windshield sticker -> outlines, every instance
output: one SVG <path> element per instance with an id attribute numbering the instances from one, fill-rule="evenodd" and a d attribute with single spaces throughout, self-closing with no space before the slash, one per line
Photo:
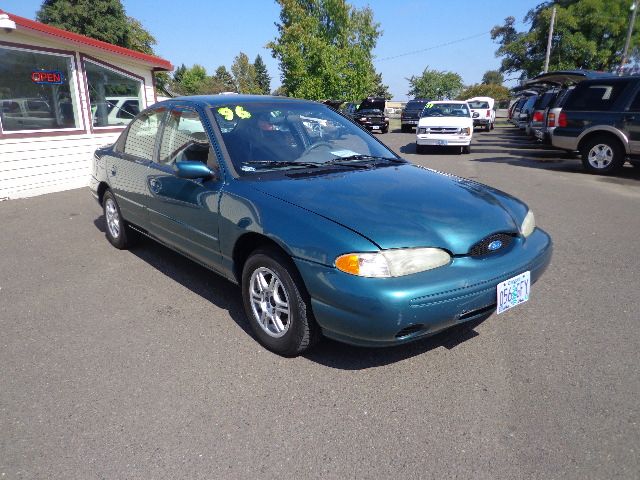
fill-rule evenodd
<path id="1" fill-rule="evenodd" d="M 217 109 L 218 113 L 226 120 L 229 121 L 233 120 L 234 115 L 232 110 L 230 108 L 226 107 L 222 107 Z"/>
<path id="2" fill-rule="evenodd" d="M 243 165 L 241 168 L 242 171 L 250 172 L 254 172 L 257 170 L 254 167 Z"/>
<path id="3" fill-rule="evenodd" d="M 251 118 L 251 114 L 248 111 L 244 110 L 242 106 L 236 106 L 235 108 L 235 112 L 238 117 L 242 119 L 246 119 Z"/>
<path id="4" fill-rule="evenodd" d="M 332 155 L 343 158 L 349 157 L 354 155 L 358 155 L 358 153 L 350 150 L 337 150 L 339 151 L 334 151 L 330 152 Z"/>
<path id="5" fill-rule="evenodd" d="M 425 107 L 427 108 L 431 108 L 433 107 L 433 103 L 429 102 L 431 103 L 427 103 Z"/>

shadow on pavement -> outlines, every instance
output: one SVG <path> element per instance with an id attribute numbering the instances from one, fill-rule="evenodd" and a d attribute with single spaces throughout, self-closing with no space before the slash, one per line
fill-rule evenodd
<path id="1" fill-rule="evenodd" d="M 150 239 L 144 238 L 133 248 L 128 251 L 199 296 L 220 308 L 228 311 L 231 318 L 245 333 L 254 338 L 245 315 L 239 287 L 207 269 L 166 247 Z M 376 348 L 355 347 L 328 339 L 324 339 L 309 352 L 304 354 L 305 358 L 328 367 L 345 370 L 357 370 L 385 365 L 423 354 L 439 347 L 450 349 L 479 335 L 472 329 L 485 319 L 481 319 L 460 324 L 434 336 L 396 347 Z M 94 224 L 102 233 L 106 232 L 106 225 L 103 215 L 94 220 Z M 256 341 L 256 348 L 263 348 Z"/>

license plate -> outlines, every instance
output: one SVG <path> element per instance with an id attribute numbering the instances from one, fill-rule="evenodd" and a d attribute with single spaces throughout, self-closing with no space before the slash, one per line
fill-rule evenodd
<path id="1" fill-rule="evenodd" d="M 448 141 L 446 140 L 437 140 L 437 145 L 444 146 L 448 145 Z"/>
<path id="2" fill-rule="evenodd" d="M 525 272 L 500 283 L 497 287 L 497 314 L 502 313 L 524 302 L 528 301 L 530 292 L 530 271 Z"/>
<path id="3" fill-rule="evenodd" d="M 381 127 L 377 126 L 372 126 L 373 131 L 374 130 L 377 130 Z"/>

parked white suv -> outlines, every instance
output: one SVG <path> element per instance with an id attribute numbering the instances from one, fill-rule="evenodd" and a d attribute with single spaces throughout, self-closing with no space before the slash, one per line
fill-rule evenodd
<path id="1" fill-rule="evenodd" d="M 421 114 L 416 130 L 416 153 L 423 153 L 427 146 L 459 147 L 461 153 L 470 153 L 470 145 L 473 133 L 473 122 L 469 105 L 464 101 L 433 101 L 426 104 Z"/>
<path id="2" fill-rule="evenodd" d="M 483 126 L 486 131 L 494 129 L 496 111 L 494 110 L 495 100 L 490 97 L 474 97 L 466 100 L 470 107 L 473 120 L 473 126 Z"/>

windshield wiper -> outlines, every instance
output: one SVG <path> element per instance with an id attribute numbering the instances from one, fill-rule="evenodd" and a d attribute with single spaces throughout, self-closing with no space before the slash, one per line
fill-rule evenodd
<path id="1" fill-rule="evenodd" d="M 256 165 L 263 166 L 269 168 L 296 167 L 313 168 L 317 168 L 323 165 L 321 162 L 309 162 L 287 161 L 272 161 L 266 160 L 264 161 L 247 161 L 242 163 L 245 165 Z"/>
<path id="2" fill-rule="evenodd" d="M 323 163 L 326 163 L 336 165 L 340 165 L 344 162 L 356 162 L 366 160 L 381 161 L 385 161 L 390 163 L 394 163 L 403 164 L 407 161 L 398 158 L 390 157 L 386 157 L 376 156 L 361 154 L 355 154 L 349 156 L 343 157 L 339 157 Z M 353 163 L 347 163 L 347 165 L 353 165 Z"/>

